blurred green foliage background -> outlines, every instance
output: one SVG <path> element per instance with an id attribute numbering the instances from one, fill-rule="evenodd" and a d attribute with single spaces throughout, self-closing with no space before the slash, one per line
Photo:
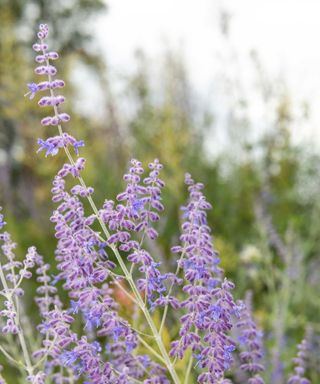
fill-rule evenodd
<path id="1" fill-rule="evenodd" d="M 293 144 L 290 129 L 295 120 L 291 112 L 290 97 L 286 92 L 272 92 L 280 86 L 273 80 L 263 84 L 259 92 L 263 95 L 266 88 L 271 89 L 268 97 L 274 99 L 274 110 L 265 112 L 275 114 L 276 118 L 266 133 L 253 140 L 240 133 L 236 138 L 231 132 L 243 132 L 248 122 L 242 119 L 230 119 L 229 142 L 214 155 L 206 151 L 215 138 L 209 132 L 215 121 L 214 109 L 219 109 L 219 104 L 209 110 L 203 106 L 195 105 L 196 96 L 193 92 L 183 60 L 177 53 L 168 51 L 163 59 L 163 67 L 156 88 L 150 77 L 150 64 L 143 52 L 137 52 L 135 73 L 126 77 L 126 99 L 133 111 L 125 122 L 121 116 L 121 100 L 113 95 L 113 83 L 108 77 L 108 65 L 93 48 L 90 25 L 100 12 L 107 12 L 107 7 L 102 0 L 53 1 L 45 0 L 0 0 L 0 202 L 4 209 L 9 230 L 19 246 L 18 250 L 22 256 L 27 247 L 34 244 L 47 260 L 53 261 L 55 242 L 53 228 L 48 218 L 53 207 L 50 199 L 51 179 L 64 161 L 63 155 L 47 159 L 36 153 L 36 138 L 52 135 L 52 127 L 43 129 L 39 122 L 42 111 L 23 97 L 26 82 L 33 81 L 33 53 L 31 47 L 38 22 L 45 21 L 50 25 L 52 44 L 62 58 L 58 64 L 60 78 L 66 79 L 67 110 L 72 116 L 72 123 L 67 127 L 75 137 L 85 139 L 86 146 L 82 153 L 88 160 L 84 178 L 96 189 L 96 200 L 100 205 L 105 198 L 114 198 L 123 186 L 122 176 L 131 157 L 135 157 L 146 163 L 157 156 L 164 165 L 164 179 L 167 185 L 164 195 L 165 213 L 160 226 L 160 247 L 154 250 L 167 266 L 172 267 L 173 261 L 168 257 L 170 247 L 179 235 L 180 206 L 185 202 L 186 192 L 183 182 L 186 170 L 205 185 L 205 194 L 214 207 L 208 217 L 214 231 L 216 248 L 220 251 L 223 266 L 227 275 L 236 282 L 236 298 L 243 298 L 247 290 L 253 291 L 255 315 L 265 334 L 267 369 L 267 382 L 278 384 L 284 383 L 284 373 L 292 368 L 291 359 L 296 352 L 296 345 L 307 332 L 313 349 L 311 358 L 308 362 L 308 373 L 314 384 L 320 382 L 319 365 L 320 298 L 319 294 L 320 248 L 319 154 L 307 146 Z M 69 80 L 74 64 L 80 62 L 97 77 L 105 98 L 104 118 L 100 120 L 78 114 L 73 103 L 77 96 Z M 33 306 L 31 292 L 27 300 Z M 278 357 L 285 362 L 280 367 Z"/>

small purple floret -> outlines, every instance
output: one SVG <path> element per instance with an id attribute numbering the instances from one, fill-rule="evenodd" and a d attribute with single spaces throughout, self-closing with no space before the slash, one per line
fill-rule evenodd
<path id="1" fill-rule="evenodd" d="M 27 88 L 28 86 L 29 90 L 24 96 L 26 96 L 30 94 L 29 99 L 32 100 L 35 96 L 36 92 L 38 91 L 38 87 L 36 83 L 27 83 Z"/>

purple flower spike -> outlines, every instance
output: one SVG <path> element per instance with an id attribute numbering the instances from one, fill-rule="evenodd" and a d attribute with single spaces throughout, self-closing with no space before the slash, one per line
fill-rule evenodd
<path id="1" fill-rule="evenodd" d="M 264 371 L 264 366 L 259 362 L 262 358 L 262 332 L 259 331 L 252 317 L 251 310 L 251 294 L 248 294 L 246 298 L 246 304 L 242 302 L 239 302 L 237 311 L 240 319 L 235 326 L 241 331 L 238 339 L 242 350 L 240 354 L 240 363 L 241 361 L 240 369 L 248 373 L 249 375 L 249 384 L 264 384 L 264 380 L 259 374 Z"/>
<path id="2" fill-rule="evenodd" d="M 70 120 L 70 116 L 66 113 L 60 111 L 58 107 L 66 100 L 63 95 L 54 95 L 54 90 L 57 88 L 63 88 L 65 84 L 63 80 L 53 79 L 57 72 L 57 70 L 54 66 L 50 64 L 52 60 L 57 60 L 59 56 L 58 53 L 52 51 L 48 51 L 48 46 L 45 42 L 48 35 L 48 26 L 45 24 L 41 24 L 37 35 L 40 41 L 33 45 L 33 49 L 40 54 L 36 55 L 35 62 L 43 64 L 35 68 L 34 72 L 38 75 L 46 75 L 48 80 L 43 81 L 38 84 L 32 83 L 27 84 L 30 91 L 24 95 L 26 96 L 30 94 L 30 99 L 34 98 L 36 92 L 41 91 L 50 90 L 50 94 L 41 98 L 37 104 L 41 107 L 54 107 L 54 116 L 47 116 L 41 120 L 41 124 L 48 127 L 49 125 L 56 126 L 62 123 L 68 122 Z M 81 141 L 79 141 L 75 148 L 76 153 L 78 154 L 78 147 L 83 146 Z"/>
<path id="3" fill-rule="evenodd" d="M 308 379 L 304 377 L 305 371 L 305 364 L 307 349 L 307 344 L 306 340 L 302 340 L 302 341 L 298 346 L 298 351 L 297 358 L 296 356 L 293 360 L 295 367 L 294 369 L 295 373 L 289 377 L 287 384 L 291 384 L 312 384 L 311 383 Z"/>
<path id="4" fill-rule="evenodd" d="M 172 251 L 182 255 L 177 265 L 183 270 L 186 282 L 183 291 L 187 294 L 187 298 L 180 305 L 185 311 L 181 318 L 180 339 L 173 342 L 170 355 L 182 359 L 189 348 L 197 356 L 198 366 L 205 370 L 198 378 L 199 383 L 221 383 L 224 378 L 224 372 L 229 368 L 232 361 L 231 352 L 235 349 L 234 342 L 229 338 L 228 333 L 232 327 L 231 319 L 236 308 L 231 291 L 235 285 L 226 279 L 222 280 L 223 270 L 218 267 L 219 259 L 213 247 L 210 229 L 207 224 L 207 218 L 206 211 L 212 207 L 206 200 L 202 192 L 203 187 L 202 183 L 195 183 L 188 173 L 184 181 L 188 186 L 190 196 L 188 205 L 184 209 L 181 240 L 181 245 L 173 247 Z"/>
<path id="5" fill-rule="evenodd" d="M 129 262 L 139 265 L 139 271 L 143 276 L 137 280 L 137 286 L 147 296 L 151 311 L 158 306 L 163 306 L 168 303 L 177 308 L 178 306 L 177 300 L 162 297 L 166 290 L 165 281 L 171 279 L 171 274 L 161 274 L 159 267 L 160 264 L 154 261 L 152 257 L 142 246 L 144 238 L 147 237 L 151 240 L 155 240 L 158 235 L 157 231 L 153 228 L 153 223 L 160 219 L 158 212 L 163 210 L 163 206 L 160 201 L 161 199 L 161 190 L 165 183 L 159 177 L 162 166 L 156 158 L 149 166 L 150 171 L 148 177 L 144 178 L 141 184 L 141 176 L 144 172 L 140 161 L 132 158 L 128 173 L 124 175 L 124 179 L 127 183 L 126 190 L 117 196 L 118 204 L 114 208 L 114 202 L 110 201 L 106 201 L 100 213 L 102 219 L 108 226 L 112 234 L 107 243 L 112 244 L 118 243 L 119 249 L 129 253 L 127 258 Z M 135 233 L 142 238 L 140 242 L 132 239 L 131 235 Z"/>

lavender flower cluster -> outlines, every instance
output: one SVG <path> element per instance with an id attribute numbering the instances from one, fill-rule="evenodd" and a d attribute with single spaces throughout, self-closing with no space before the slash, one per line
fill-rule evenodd
<path id="1" fill-rule="evenodd" d="M 40 25 L 37 43 L 32 46 L 37 53 L 35 74 L 47 77 L 40 82 L 28 84 L 30 100 L 46 90 L 47 94 L 39 99 L 38 106 L 52 109 L 52 113 L 40 121 L 43 126 L 53 126 L 56 131 L 53 137 L 38 139 L 39 151 L 44 151 L 46 156 L 64 152 L 67 160 L 53 180 L 52 199 L 56 207 L 50 219 L 54 226 L 57 243 L 55 258 L 58 274 L 52 277 L 49 266 L 34 247 L 29 248 L 23 262 L 17 259 L 14 251 L 16 247 L 5 227 L 4 216 L 0 214 L 0 236 L 2 255 L 0 266 L 1 295 L 3 308 L 0 312 L 0 329 L 5 341 L 0 346 L 0 351 L 26 381 L 34 384 L 59 383 L 125 384 L 130 383 L 161 384 L 194 382 L 215 384 L 232 383 L 229 372 L 233 364 L 233 353 L 240 351 L 241 370 L 249 373 L 248 384 L 264 384 L 263 373 L 261 337 L 247 307 L 233 298 L 234 284 L 224 276 L 207 221 L 206 211 L 211 208 L 202 191 L 204 186 L 195 182 L 188 173 L 185 179 L 190 198 L 183 209 L 180 243 L 172 247 L 172 254 L 178 255 L 176 272 L 162 272 L 161 263 L 150 254 L 147 240 L 154 243 L 159 235 L 155 227 L 164 208 L 161 195 L 165 185 L 161 178 L 162 165 L 157 159 L 150 163 L 148 173 L 137 159 L 131 160 L 129 170 L 124 176 L 125 190 L 117 196 L 116 201 L 106 199 L 101 207 L 97 207 L 92 197 L 94 189 L 86 184 L 82 176 L 86 161 L 78 154 L 85 143 L 65 132 L 64 127 L 71 117 L 60 109 L 66 98 L 56 92 L 65 86 L 65 81 L 55 78 L 58 69 L 51 63 L 59 57 L 57 53 L 49 50 L 46 40 L 48 35 L 48 25 Z M 30 333 L 30 327 L 26 320 L 23 283 L 34 275 L 38 284 L 35 301 L 39 309 L 38 338 Z M 294 374 L 287 383 L 310 383 L 304 376 L 305 343 L 301 343 Z M 178 333 L 172 328 L 171 345 L 164 341 L 164 332 L 172 316 L 176 316 L 180 325 Z M 121 302 L 116 299 L 116 289 L 124 295 L 133 315 L 125 317 Z M 58 291 L 59 286 L 68 293 L 68 300 L 61 300 Z M 232 330 L 237 328 L 240 332 L 239 340 L 232 336 Z M 183 360 L 185 367 L 182 372 L 178 368 L 178 360 Z M 0 383 L 5 383 L 5 372 L 0 377 Z M 84 206 L 85 199 L 91 211 L 87 212 Z M 156 321 L 155 312 L 162 321 Z"/>

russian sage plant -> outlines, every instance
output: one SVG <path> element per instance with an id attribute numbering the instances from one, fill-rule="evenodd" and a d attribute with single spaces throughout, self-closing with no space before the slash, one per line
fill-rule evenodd
<path id="1" fill-rule="evenodd" d="M 249 307 L 233 298 L 234 284 L 224 276 L 207 221 L 206 211 L 211 208 L 202 191 L 204 186 L 195 182 L 189 174 L 184 178 L 190 197 L 183 209 L 180 242 L 172 247 L 172 257 L 176 257 L 177 265 L 175 271 L 163 273 L 161 263 L 149 252 L 145 239 L 156 241 L 158 234 L 155 225 L 164 209 L 160 195 L 165 185 L 161 178 L 162 164 L 155 158 L 146 171 L 138 160 L 132 159 L 128 171 L 124 176 L 125 190 L 117 195 L 116 201 L 106 199 L 101 207 L 97 207 L 92 196 L 94 191 L 82 178 L 86 160 L 79 153 L 85 142 L 75 138 L 64 130 L 71 117 L 60 109 L 66 98 L 58 93 L 65 81 L 56 78 L 57 71 L 52 62 L 58 58 L 58 53 L 49 50 L 47 42 L 48 26 L 42 24 L 37 35 L 39 40 L 32 48 L 37 52 L 35 73 L 45 77 L 40 83 L 28 83 L 30 101 L 43 92 L 38 102 L 39 106 L 51 110 L 51 114 L 40 121 L 43 126 L 52 126 L 53 136 L 45 139 L 38 139 L 39 151 L 43 151 L 46 157 L 65 153 L 67 161 L 57 173 L 53 181 L 52 199 L 56 207 L 49 220 L 54 224 L 57 243 L 55 259 L 59 273 L 52 278 L 49 266 L 34 247 L 29 248 L 24 261 L 16 261 L 14 250 L 16 245 L 5 230 L 4 216 L 0 215 L 2 260 L 0 265 L 1 295 L 3 307 L 0 313 L 2 333 L 6 338 L 0 349 L 5 359 L 19 370 L 22 382 L 37 384 L 50 383 L 77 383 L 112 384 L 143 383 L 147 384 L 194 383 L 226 384 L 232 382 L 228 373 L 233 363 L 232 352 L 240 348 L 240 369 L 248 374 L 248 384 L 264 384 L 261 374 L 264 369 L 261 363 L 261 336 L 251 316 Z M 38 337 L 33 336 L 25 314 L 22 283 L 31 278 L 34 273 L 38 284 L 36 302 L 41 320 L 37 327 Z M 288 383 L 307 383 L 302 365 L 305 344 L 301 344 L 295 374 Z M 135 310 L 132 318 L 124 317 L 121 304 L 113 293 L 116 287 Z M 68 293 L 68 300 L 59 299 L 57 283 Z M 164 341 L 164 329 L 171 331 L 171 345 Z M 178 333 L 171 325 L 174 317 L 179 325 Z M 238 328 L 239 338 L 231 337 L 233 328 Z M 177 362 L 182 359 L 185 369 L 177 370 Z M 0 383 L 5 383 L 4 377 L 0 376 Z"/>

